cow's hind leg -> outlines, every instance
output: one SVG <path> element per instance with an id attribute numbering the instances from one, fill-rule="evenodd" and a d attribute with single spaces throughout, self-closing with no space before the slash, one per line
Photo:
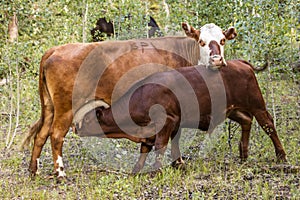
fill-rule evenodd
<path id="1" fill-rule="evenodd" d="M 275 152 L 278 160 L 280 162 L 287 162 L 286 155 L 286 154 L 282 145 L 277 134 L 276 130 L 274 126 L 273 119 L 270 114 L 266 111 L 258 111 L 260 112 L 256 112 L 254 115 L 259 124 L 263 129 L 266 133 L 271 139 L 275 148 Z"/>
<path id="2" fill-rule="evenodd" d="M 44 114 L 44 118 L 40 120 L 43 120 L 41 129 L 37 133 L 34 138 L 34 143 L 32 152 L 31 159 L 29 166 L 29 170 L 32 175 L 36 175 L 38 173 L 38 169 L 39 161 L 41 153 L 43 147 L 46 142 L 49 135 L 49 131 L 53 121 L 53 110 L 51 106 L 45 106 L 44 111 L 43 109 Z"/>
<path id="3" fill-rule="evenodd" d="M 240 111 L 233 111 L 229 116 L 229 118 L 237 122 L 241 125 L 242 131 L 241 137 L 239 145 L 239 151 L 241 160 L 244 161 L 248 158 L 248 150 L 250 133 L 253 116 L 248 113 Z"/>
<path id="4" fill-rule="evenodd" d="M 53 124 L 50 131 L 51 142 L 52 152 L 54 164 L 54 173 L 58 178 L 62 178 L 66 176 L 65 172 L 64 171 L 64 167 L 62 157 L 62 150 L 64 139 L 68 131 L 72 121 L 72 110 L 61 115 L 55 115 L 54 118 Z"/>

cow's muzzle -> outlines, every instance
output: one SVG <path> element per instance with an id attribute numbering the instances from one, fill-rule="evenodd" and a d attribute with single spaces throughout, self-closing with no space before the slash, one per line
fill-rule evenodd
<path id="1" fill-rule="evenodd" d="M 222 56 L 218 55 L 212 55 L 211 57 L 210 55 L 209 65 L 210 63 L 209 67 L 213 69 L 218 69 L 222 67 L 222 66 L 226 66 L 227 65 L 225 61 Z"/>
<path id="2" fill-rule="evenodd" d="M 85 135 L 82 133 L 86 132 L 82 129 L 82 121 L 81 121 L 78 123 L 74 124 L 75 134 L 81 137 Z"/>

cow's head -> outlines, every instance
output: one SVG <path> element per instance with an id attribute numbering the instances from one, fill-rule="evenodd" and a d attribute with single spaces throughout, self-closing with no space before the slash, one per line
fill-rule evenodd
<path id="1" fill-rule="evenodd" d="M 202 27 L 198 30 L 191 26 L 187 23 L 182 23 L 182 27 L 188 37 L 194 38 L 199 44 L 200 50 L 200 59 L 198 64 L 202 64 L 210 67 L 216 69 L 227 65 L 224 56 L 224 49 L 225 41 L 234 39 L 237 35 L 235 28 L 231 27 L 225 31 L 224 31 L 219 27 L 214 24 L 207 24 Z"/>
<path id="2" fill-rule="evenodd" d="M 99 116 L 102 111 L 103 110 L 110 107 L 111 106 L 102 100 L 92 100 L 88 102 L 87 102 L 76 111 L 73 118 L 73 122 L 75 126 L 76 132 L 78 135 L 82 137 L 87 136 L 99 136 L 99 134 L 103 133 L 98 121 Z"/>
<path id="3" fill-rule="evenodd" d="M 86 113 L 82 120 L 80 124 L 76 124 L 77 134 L 82 137 L 87 136 L 99 136 L 102 134 L 104 134 L 101 128 L 101 126 L 98 120 L 99 117 L 100 119 L 100 116 L 104 107 L 98 107 Z"/>

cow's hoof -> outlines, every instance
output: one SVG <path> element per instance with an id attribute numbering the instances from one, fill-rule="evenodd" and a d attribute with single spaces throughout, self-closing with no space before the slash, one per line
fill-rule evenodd
<path id="1" fill-rule="evenodd" d="M 139 164 L 136 164 L 133 169 L 132 172 L 133 175 L 137 175 L 139 172 L 140 174 L 140 172 L 142 168 Z"/>
<path id="2" fill-rule="evenodd" d="M 183 162 L 173 161 L 171 165 L 173 168 L 181 170 L 186 170 L 186 164 Z"/>
<path id="3" fill-rule="evenodd" d="M 32 171 L 32 170 L 29 169 L 28 172 L 29 170 L 29 176 L 30 180 L 34 181 L 36 178 L 37 177 L 37 173 Z"/>
<path id="4" fill-rule="evenodd" d="M 51 180 L 55 179 L 56 175 L 54 174 L 51 174 L 47 175 L 46 179 L 49 180 Z"/>
<path id="5" fill-rule="evenodd" d="M 150 177 L 154 177 L 155 176 L 159 173 L 161 173 L 162 169 L 161 171 L 162 167 L 162 163 L 160 161 L 156 161 L 153 165 L 151 172 L 149 173 L 150 175 Z"/>
<path id="6" fill-rule="evenodd" d="M 69 181 L 67 177 L 65 176 L 58 176 L 56 179 L 56 183 L 59 184 L 63 184 L 68 182 Z"/>
<path id="7" fill-rule="evenodd" d="M 242 163 L 246 161 L 247 161 L 248 157 L 248 154 L 243 154 L 241 155 L 240 153 L 240 157 L 241 163 Z"/>
<path id="8" fill-rule="evenodd" d="M 277 155 L 277 163 L 281 163 L 285 164 L 289 162 L 288 161 L 285 154 L 283 155 L 284 154 L 281 154 Z"/>
<path id="9" fill-rule="evenodd" d="M 153 165 L 153 169 L 154 171 L 159 170 L 162 168 L 162 163 L 160 161 L 156 161 Z"/>
<path id="10" fill-rule="evenodd" d="M 65 176 L 58 176 L 58 174 L 54 172 L 54 173 L 49 174 L 46 178 L 48 180 L 52 180 L 56 182 L 58 184 L 66 183 L 70 180 Z"/>
<path id="11" fill-rule="evenodd" d="M 149 176 L 152 178 L 153 178 L 159 174 L 163 173 L 162 172 L 162 169 L 161 168 L 157 168 L 157 169 L 152 170 L 154 171 L 149 172 Z"/>
<path id="12" fill-rule="evenodd" d="M 30 174 L 30 176 L 35 176 L 39 173 L 36 172 L 38 171 L 36 166 L 35 166 L 31 164 L 28 169 L 28 170 Z"/>
<path id="13" fill-rule="evenodd" d="M 276 155 L 277 159 L 277 162 L 280 163 L 288 163 L 286 156 L 286 154 L 284 150 L 283 149 L 281 150 L 275 150 Z"/>
<path id="14" fill-rule="evenodd" d="M 29 178 L 31 181 L 35 181 L 36 177 L 36 174 L 29 173 L 31 174 L 29 174 Z"/>
<path id="15" fill-rule="evenodd" d="M 245 163 L 247 161 L 248 157 L 249 156 L 247 156 L 243 155 L 245 156 L 240 156 L 240 163 Z"/>

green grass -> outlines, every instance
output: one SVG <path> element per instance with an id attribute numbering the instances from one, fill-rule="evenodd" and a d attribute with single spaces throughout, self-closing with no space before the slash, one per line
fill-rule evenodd
<path id="1" fill-rule="evenodd" d="M 27 170 L 30 157 L 30 151 L 20 152 L 16 149 L 22 137 L 21 133 L 17 135 L 14 146 L 9 150 L 5 149 L 5 138 L 6 130 L 2 129 L 0 133 L 0 199 L 142 199 L 300 199 L 299 170 L 300 128 L 299 121 L 296 117 L 297 99 L 288 92 L 283 94 L 279 91 L 285 91 L 285 87 L 293 87 L 282 81 L 274 83 L 277 89 L 274 99 L 275 104 L 281 108 L 276 121 L 278 133 L 288 155 L 290 169 L 277 166 L 273 144 L 266 134 L 257 125 L 254 120 L 251 134 L 249 152 L 249 159 L 242 164 L 238 159 L 238 146 L 240 135 L 240 127 L 235 131 L 232 141 L 232 154 L 227 143 L 228 135 L 223 123 L 210 137 L 204 133 L 186 129 L 183 134 L 181 147 L 186 160 L 187 170 L 177 170 L 166 164 L 161 173 L 154 176 L 147 172 L 133 177 L 129 172 L 136 160 L 135 156 L 139 151 L 139 145 L 126 140 L 99 139 L 90 141 L 70 134 L 66 137 L 64 148 L 64 162 L 68 178 L 60 183 L 53 179 L 48 179 L 53 169 L 53 164 L 49 142 L 44 147 L 41 158 L 42 164 L 41 173 L 32 181 Z M 283 102 L 282 97 L 289 99 L 288 103 Z M 146 168 L 150 166 L 152 161 L 148 161 Z M 21 124 L 24 128 L 26 124 Z"/>

